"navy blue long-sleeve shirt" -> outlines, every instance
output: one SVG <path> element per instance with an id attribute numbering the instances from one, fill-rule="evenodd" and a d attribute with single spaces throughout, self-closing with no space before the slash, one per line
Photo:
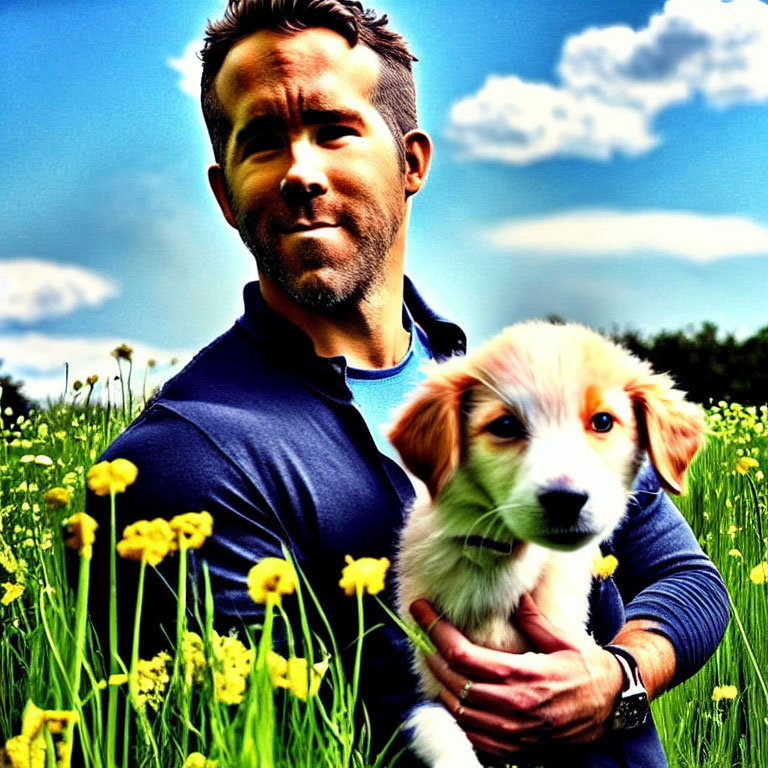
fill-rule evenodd
<path id="1" fill-rule="evenodd" d="M 131 521 L 206 509 L 214 518 L 213 534 L 199 553 L 210 568 L 219 628 L 259 621 L 261 610 L 247 594 L 246 577 L 251 565 L 266 556 L 282 556 L 282 544 L 287 545 L 313 585 L 342 647 L 357 635 L 354 600 L 343 597 L 338 584 L 345 555 L 394 558 L 397 535 L 415 493 L 405 473 L 394 461 L 380 454 L 346 384 L 344 358 L 319 358 L 305 335 L 267 307 L 255 282 L 245 287 L 245 313 L 232 328 L 207 347 L 155 397 L 145 411 L 106 451 L 102 459 L 128 458 L 139 467 L 139 480 L 118 498 L 118 529 Z M 650 469 L 639 478 L 636 496 L 620 529 L 606 546 L 614 550 L 621 564 L 615 581 L 603 582 L 594 593 L 592 626 L 599 642 L 608 642 L 627 618 L 650 618 L 674 645 L 677 658 L 676 682 L 692 674 L 716 648 L 727 621 L 727 604 L 720 578 Z M 389 626 L 371 633 L 365 641 L 363 692 L 374 729 L 374 743 L 383 744 L 414 701 L 415 685 L 408 667 L 409 649 L 397 630 Z M 175 585 L 174 565 L 167 564 L 148 576 L 143 655 L 168 645 L 166 637 L 175 637 L 173 597 L 161 578 Z M 619 764 L 650 768 L 665 765 L 654 729 L 634 736 L 637 745 L 607 744 L 585 750 L 582 762 L 570 763 L 605 768 Z M 465 352 L 465 337 L 458 327 L 433 314 L 406 279 L 405 300 L 414 321 L 426 332 L 433 355 L 440 359 Z M 98 580 L 91 604 L 97 616 L 106 600 L 106 578 Z M 106 524 L 104 502 L 90 496 L 89 511 Z M 389 621 L 368 601 L 367 626 Z M 121 604 L 133 605 L 130 580 L 121 579 Z M 106 553 L 96 548 L 93 569 L 106 575 Z M 631 752 L 647 760 L 616 762 Z M 393 605 L 391 582 L 383 596 Z M 134 565 L 120 563 L 122 572 Z"/>

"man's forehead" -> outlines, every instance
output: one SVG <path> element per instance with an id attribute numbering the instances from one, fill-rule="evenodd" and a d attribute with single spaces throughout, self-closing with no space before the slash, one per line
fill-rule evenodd
<path id="1" fill-rule="evenodd" d="M 226 103 L 228 95 L 235 96 L 258 89 L 294 83 L 304 87 L 313 84 L 319 95 L 326 91 L 332 91 L 341 84 L 354 85 L 358 93 L 369 95 L 377 81 L 380 66 L 378 57 L 369 47 L 359 44 L 353 47 L 339 34 L 327 28 L 312 28 L 301 32 L 289 34 L 272 30 L 261 30 L 237 42 L 229 52 L 216 79 L 216 89 L 221 100 Z"/>

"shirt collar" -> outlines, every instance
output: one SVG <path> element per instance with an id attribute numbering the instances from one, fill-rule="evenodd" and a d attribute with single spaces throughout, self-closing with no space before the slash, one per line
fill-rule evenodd
<path id="1" fill-rule="evenodd" d="M 236 323 L 258 342 L 261 347 L 279 357 L 281 365 L 307 375 L 325 391 L 348 400 L 350 395 L 345 382 L 346 359 L 342 356 L 327 358 L 317 356 L 310 338 L 302 331 L 268 306 L 261 293 L 258 281 L 246 284 L 244 291 L 244 313 Z M 419 294 L 409 278 L 404 277 L 404 321 L 411 322 L 408 313 L 426 333 L 432 353 L 437 360 L 444 360 L 451 356 L 464 354 L 466 350 L 466 337 L 460 327 L 434 312 Z"/>

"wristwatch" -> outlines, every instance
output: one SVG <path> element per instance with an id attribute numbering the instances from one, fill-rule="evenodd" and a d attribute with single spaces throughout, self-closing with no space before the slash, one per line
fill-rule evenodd
<path id="1" fill-rule="evenodd" d="M 642 682 L 637 663 L 631 653 L 621 646 L 615 645 L 605 645 L 604 650 L 611 652 L 621 668 L 624 680 L 622 689 L 617 696 L 609 722 L 609 728 L 615 732 L 630 732 L 646 724 L 650 717 L 650 708 L 647 692 Z"/>

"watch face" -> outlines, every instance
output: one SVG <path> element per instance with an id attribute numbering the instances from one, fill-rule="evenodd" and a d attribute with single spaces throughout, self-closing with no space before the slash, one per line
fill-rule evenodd
<path id="1" fill-rule="evenodd" d="M 612 725 L 612 730 L 623 731 L 633 730 L 643 725 L 647 722 L 649 715 L 649 704 L 646 692 L 641 692 L 623 697 L 615 709 Z"/>

